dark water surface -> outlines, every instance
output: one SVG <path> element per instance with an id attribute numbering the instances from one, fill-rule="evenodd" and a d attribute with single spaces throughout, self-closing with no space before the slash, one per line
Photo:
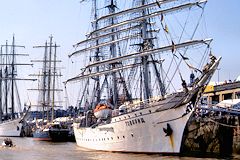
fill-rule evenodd
<path id="1" fill-rule="evenodd" d="M 79 147 L 73 142 L 53 143 L 51 142 L 35 141 L 31 138 L 11 138 L 16 146 L 12 148 L 0 147 L 0 160 L 180 160 L 178 159 L 184 160 L 199 159 L 203 158 L 186 157 L 168 156 L 162 156 L 157 154 L 153 155 L 141 154 L 120 153 L 102 152 L 98 152 L 86 150 Z M 216 158 L 205 158 L 204 159 L 213 160 Z M 4 138 L 0 137 L 0 142 L 2 142 Z"/>

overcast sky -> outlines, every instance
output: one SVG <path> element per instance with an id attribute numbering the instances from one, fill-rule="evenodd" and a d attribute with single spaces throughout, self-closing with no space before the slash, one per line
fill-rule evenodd
<path id="1" fill-rule="evenodd" d="M 78 41 L 83 40 L 85 33 L 88 31 L 89 25 L 84 22 L 86 15 L 85 15 L 91 8 L 87 6 L 83 6 L 78 2 L 81 0 L 0 0 L 0 43 L 4 44 L 7 39 L 10 43 L 13 34 L 15 34 L 17 44 L 26 45 L 26 49 L 22 51 L 31 55 L 31 59 L 34 58 L 42 59 L 43 50 L 39 49 L 33 49 L 32 46 L 39 45 L 43 45 L 51 34 L 54 36 L 54 42 L 56 41 L 61 47 L 59 50 L 59 57 L 64 61 L 63 65 L 65 68 L 65 73 L 75 72 L 77 73 L 79 69 L 73 67 L 69 67 L 69 63 L 71 63 L 67 56 L 73 49 L 72 45 Z M 230 79 L 235 80 L 240 73 L 240 55 L 239 51 L 240 41 L 240 0 L 209 0 L 205 10 L 205 18 L 208 34 L 212 38 L 214 39 L 212 47 L 215 55 L 223 57 L 220 67 L 219 76 L 221 81 Z M 217 81 L 217 74 L 215 74 L 212 80 Z"/>

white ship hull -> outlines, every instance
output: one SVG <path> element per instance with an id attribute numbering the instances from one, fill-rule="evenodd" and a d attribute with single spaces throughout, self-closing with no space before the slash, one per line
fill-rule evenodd
<path id="1" fill-rule="evenodd" d="M 22 124 L 21 122 L 20 124 L 21 119 L 19 118 L 20 119 L 16 119 L 2 122 L 1 124 L 0 122 L 0 136 L 3 137 L 19 137 L 21 136 Z"/>
<path id="2" fill-rule="evenodd" d="M 102 125 L 94 128 L 88 127 L 79 127 L 79 123 L 74 123 L 74 132 L 76 140 L 78 146 L 94 150 L 108 151 L 125 152 L 157 153 L 180 153 L 181 146 L 183 134 L 186 125 L 192 112 L 186 112 L 187 104 L 176 108 L 168 109 L 162 109 L 162 111 L 156 111 L 160 105 L 157 106 L 140 110 L 112 118 L 111 124 Z M 167 124 L 169 124 L 172 130 L 172 134 L 170 136 L 166 136 L 166 133 L 162 130 L 167 128 Z"/>

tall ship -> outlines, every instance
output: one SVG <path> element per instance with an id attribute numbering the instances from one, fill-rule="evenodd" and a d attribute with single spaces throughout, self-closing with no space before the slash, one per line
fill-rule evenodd
<path id="1" fill-rule="evenodd" d="M 73 46 L 77 49 L 68 56 L 73 60 L 77 58 L 81 72 L 65 81 L 67 89 L 72 90 L 72 87 L 79 87 L 80 90 L 77 99 L 79 107 L 83 111 L 74 124 L 74 132 L 76 140 L 78 146 L 93 150 L 121 152 L 148 153 L 180 153 L 183 139 L 183 133 L 186 125 L 200 99 L 204 89 L 210 80 L 218 66 L 221 59 L 213 55 L 210 45 L 212 40 L 203 36 L 199 30 L 205 27 L 202 23 L 204 15 L 204 9 L 208 0 L 108 0 L 102 1 L 92 0 L 90 4 L 83 0 L 82 5 L 92 5 L 92 18 L 91 22 L 92 30 L 86 34 L 86 39 Z"/>
<path id="2" fill-rule="evenodd" d="M 24 48 L 24 46 L 18 45 L 15 44 L 15 37 L 13 36 L 11 45 L 10 43 L 9 45 L 7 40 L 5 45 L 1 45 L 0 58 L 0 64 L 1 62 L 0 71 L 0 136 L 8 136 L 15 137 L 24 136 L 24 129 L 23 129 L 25 122 L 25 118 L 27 114 L 27 112 L 23 113 L 23 107 L 21 102 L 19 93 L 18 88 L 17 81 L 22 80 L 20 81 L 27 80 L 35 80 L 33 79 L 19 78 L 17 74 L 17 68 L 20 66 L 33 65 L 19 62 L 17 59 L 18 56 L 28 56 L 28 54 L 25 54 L 17 53 L 17 48 Z M 28 106 L 23 106 L 26 107 Z"/>
<path id="3" fill-rule="evenodd" d="M 61 73 L 59 72 L 59 68 L 57 68 L 57 63 L 62 62 L 59 60 L 57 60 L 57 51 L 58 45 L 53 43 L 53 36 L 50 36 L 49 41 L 49 42 L 46 41 L 45 45 L 39 46 L 34 46 L 34 48 L 43 48 L 44 50 L 43 60 L 32 60 L 32 62 L 39 63 L 43 66 L 39 74 L 32 74 L 29 76 L 33 76 L 38 78 L 38 88 L 36 89 L 28 89 L 34 91 L 38 91 L 38 98 L 36 106 L 38 111 L 41 111 L 41 114 L 42 118 L 36 120 L 36 127 L 34 128 L 33 135 L 33 139 L 38 140 L 51 141 L 52 139 L 50 132 L 53 126 L 54 112 L 54 108 L 59 107 L 57 104 L 61 104 L 61 102 L 56 102 L 56 93 L 62 91 L 62 90 L 56 87 L 58 82 L 57 81 L 57 77 L 61 77 Z"/>
<path id="4" fill-rule="evenodd" d="M 32 60 L 32 62 L 41 64 L 42 68 L 39 74 L 32 74 L 30 75 L 38 78 L 38 88 L 34 89 L 28 89 L 38 91 L 38 101 L 36 105 L 38 111 L 41 111 L 41 118 L 36 121 L 36 127 L 33 133 L 33 137 L 35 140 L 54 141 L 67 141 L 69 132 L 68 126 L 63 124 L 62 122 L 54 122 L 55 116 L 55 109 L 62 107 L 62 102 L 60 93 L 64 90 L 61 89 L 62 83 L 60 83 L 60 77 L 62 76 L 60 70 L 61 68 L 56 64 L 62 61 L 57 59 L 57 51 L 58 45 L 53 43 L 53 36 L 51 36 L 48 42 L 46 41 L 45 45 L 41 46 L 34 46 L 34 48 L 44 48 L 44 55 L 42 60 Z"/>

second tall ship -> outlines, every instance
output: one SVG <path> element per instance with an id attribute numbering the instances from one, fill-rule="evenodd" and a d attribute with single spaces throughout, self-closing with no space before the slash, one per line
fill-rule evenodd
<path id="1" fill-rule="evenodd" d="M 42 117 L 36 121 L 36 127 L 34 128 L 33 137 L 35 140 L 52 141 L 68 141 L 69 139 L 70 130 L 69 126 L 67 122 L 55 121 L 55 109 L 62 107 L 62 101 L 60 93 L 63 91 L 61 88 L 62 83 L 60 83 L 60 78 L 61 76 L 60 67 L 56 64 L 62 61 L 57 59 L 57 51 L 58 45 L 53 43 L 53 38 L 54 37 L 50 36 L 50 40 L 42 46 L 34 46 L 34 48 L 44 48 L 44 55 L 42 60 L 34 60 L 31 62 L 39 62 L 42 64 L 42 68 L 39 74 L 32 74 L 32 76 L 37 76 L 39 80 L 38 89 L 30 89 L 38 91 L 38 100 L 37 109 L 43 113 L 41 113 Z"/>
<path id="2" fill-rule="evenodd" d="M 22 80 L 20 81 L 27 80 L 33 80 L 35 79 L 18 78 L 17 75 L 17 68 L 20 66 L 32 65 L 20 62 L 17 59 L 18 56 L 28 56 L 28 54 L 20 54 L 16 52 L 17 48 L 24 48 L 24 46 L 18 45 L 15 44 L 15 38 L 13 35 L 12 42 L 10 45 L 6 40 L 6 44 L 2 45 L 1 44 L 0 59 L 0 95 L 0 136 L 6 136 L 15 137 L 24 136 L 24 131 L 23 126 L 24 128 L 26 114 L 27 112 L 23 113 L 22 110 L 22 106 L 18 89 L 17 81 Z"/>

